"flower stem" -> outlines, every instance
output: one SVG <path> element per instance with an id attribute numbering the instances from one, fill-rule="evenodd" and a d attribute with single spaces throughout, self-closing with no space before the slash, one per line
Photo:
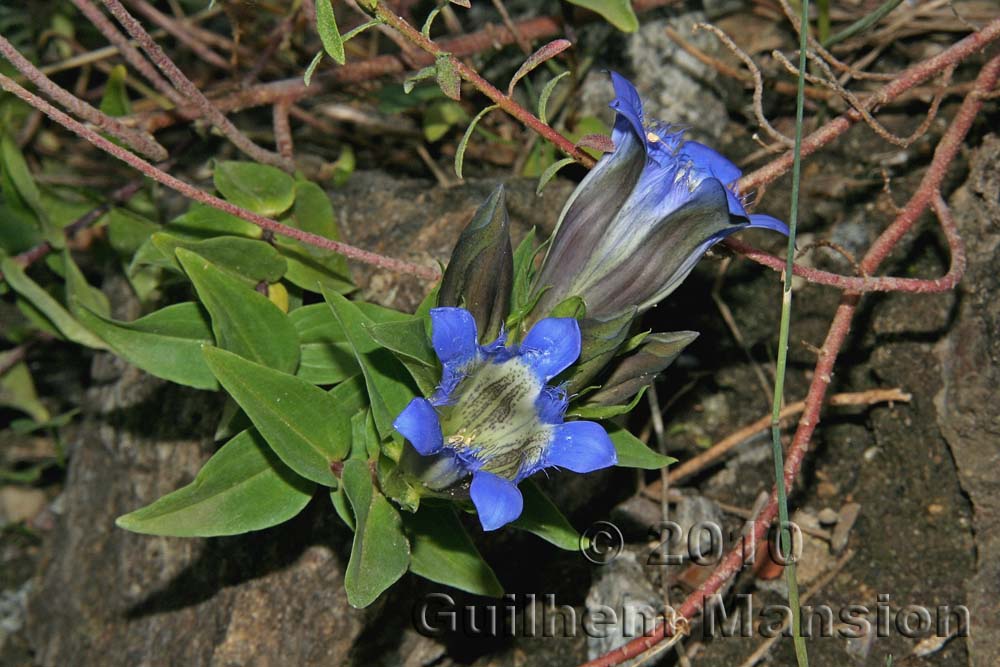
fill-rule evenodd
<path id="1" fill-rule="evenodd" d="M 781 415 L 785 374 L 788 354 L 795 244 L 798 217 L 801 176 L 802 146 L 805 87 L 805 73 L 807 62 L 809 0 L 802 0 L 799 28 L 800 41 L 796 104 L 796 119 L 793 154 L 791 206 L 785 270 L 783 276 L 783 293 L 779 335 L 777 367 L 774 387 L 771 423 L 772 446 L 779 525 L 779 551 L 787 561 L 785 572 L 788 589 L 788 599 L 792 615 L 792 634 L 798 667 L 808 667 L 808 656 L 804 640 L 801 633 L 801 613 L 791 538 L 785 485 L 783 452 L 781 442 Z"/>

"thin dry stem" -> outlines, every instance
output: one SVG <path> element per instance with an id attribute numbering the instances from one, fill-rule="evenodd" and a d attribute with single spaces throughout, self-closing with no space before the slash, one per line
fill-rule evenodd
<path id="1" fill-rule="evenodd" d="M 341 254 L 350 259 L 393 271 L 417 276 L 429 280 L 436 280 L 440 275 L 436 269 L 384 256 L 291 227 L 234 205 L 199 189 L 159 169 L 135 155 L 121 148 L 28 91 L 11 79 L 0 73 L 0 87 L 12 93 L 33 107 L 40 110 L 53 120 L 93 145 L 131 166 L 145 175 L 189 198 L 243 219 L 273 233 Z"/>
<path id="2" fill-rule="evenodd" d="M 772 139 L 789 148 L 794 145 L 794 140 L 778 131 L 768 120 L 763 110 L 763 95 L 764 87 L 763 76 L 751 57 L 739 47 L 735 43 L 725 32 L 713 25 L 705 23 L 698 23 L 693 26 L 695 30 L 702 29 L 711 32 L 735 55 L 743 62 L 750 71 L 753 79 L 753 110 L 758 123 Z"/>
<path id="3" fill-rule="evenodd" d="M 229 64 L 226 59 L 216 53 L 206 46 L 197 36 L 192 35 L 192 25 L 180 25 L 178 21 L 164 14 L 143 0 L 130 0 L 129 4 L 150 21 L 159 26 L 194 53 L 200 59 L 222 70 L 229 70 Z"/>
<path id="4" fill-rule="evenodd" d="M 7 60 L 42 92 L 77 116 L 94 125 L 101 130 L 110 134 L 139 152 L 153 160 L 162 161 L 168 157 L 167 151 L 149 134 L 123 125 L 120 121 L 102 112 L 51 81 L 18 51 L 7 39 L 0 35 L 0 51 Z"/>
<path id="5" fill-rule="evenodd" d="M 257 145 L 233 125 L 223 113 L 213 106 L 196 85 L 190 81 L 142 26 L 127 10 L 119 0 L 103 0 L 105 5 L 113 15 L 177 89 L 199 108 L 201 115 L 215 127 L 240 150 L 255 161 L 279 167 L 288 171 L 294 170 L 294 164 L 277 154 Z"/>
<path id="6" fill-rule="evenodd" d="M 156 69 L 131 42 L 103 13 L 100 9 L 89 0 L 71 0 L 77 9 L 92 23 L 117 50 L 120 55 L 162 94 L 174 104 L 179 106 L 185 104 L 186 100 Z"/>

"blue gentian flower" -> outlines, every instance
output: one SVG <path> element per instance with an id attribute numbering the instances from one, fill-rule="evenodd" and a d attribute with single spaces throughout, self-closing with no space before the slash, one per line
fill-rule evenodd
<path id="1" fill-rule="evenodd" d="M 471 476 L 469 492 L 484 530 L 494 530 L 520 517 L 524 504 L 517 484 L 544 468 L 565 468 L 580 474 L 615 465 L 617 457 L 609 436 L 599 424 L 587 421 L 563 422 L 568 400 L 565 389 L 547 383 L 578 359 L 582 338 L 575 318 L 547 318 L 536 323 L 518 345 L 506 345 L 504 333 L 494 342 L 479 346 L 476 324 L 470 312 L 464 308 L 447 307 L 431 309 L 432 345 L 443 366 L 441 382 L 432 398 L 414 398 L 395 420 L 394 426 L 422 457 L 436 457 L 438 466 L 447 468 L 453 481 Z"/>
<path id="2" fill-rule="evenodd" d="M 734 232 L 754 227 L 789 233 L 784 223 L 767 215 L 750 215 L 735 186 L 742 173 L 731 161 L 702 143 L 684 140 L 683 132 L 661 122 L 644 119 L 641 99 L 632 84 L 618 73 L 610 73 L 616 95 L 610 106 L 617 113 L 612 135 L 614 151 L 604 155 L 576 189 L 564 208 L 534 288 L 541 296 L 537 312 L 542 317 L 569 296 L 581 296 L 586 306 L 586 317 L 607 320 L 636 307 L 640 313 L 666 297 L 685 279 L 708 248 Z"/>

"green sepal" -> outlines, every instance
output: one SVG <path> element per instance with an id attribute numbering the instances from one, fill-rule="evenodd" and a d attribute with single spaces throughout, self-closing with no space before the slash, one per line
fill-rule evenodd
<path id="1" fill-rule="evenodd" d="M 653 382 L 656 376 L 671 364 L 691 342 L 697 338 L 698 332 L 683 331 L 652 334 L 646 337 L 636 351 L 621 360 L 598 391 L 588 397 L 587 404 L 610 406 L 627 402 L 641 390 Z"/>
<path id="2" fill-rule="evenodd" d="M 640 389 L 628 403 L 624 404 L 620 404 L 604 405 L 587 403 L 571 406 L 567 412 L 567 416 L 573 416 L 581 419 L 600 420 L 606 420 L 629 413 L 637 406 L 642 397 L 645 392 L 645 386 Z"/>
<path id="3" fill-rule="evenodd" d="M 570 394 L 578 394 L 592 382 L 618 352 L 627 337 L 637 312 L 634 306 L 626 312 L 609 320 L 602 321 L 593 318 L 585 319 L 580 322 L 581 336 L 581 353 L 577 362 L 570 370 L 569 382 L 567 389 Z"/>
<path id="4" fill-rule="evenodd" d="M 585 315 L 586 311 L 586 307 L 582 298 L 578 296 L 571 296 L 558 304 L 547 316 L 550 318 L 563 318 L 582 319 Z"/>

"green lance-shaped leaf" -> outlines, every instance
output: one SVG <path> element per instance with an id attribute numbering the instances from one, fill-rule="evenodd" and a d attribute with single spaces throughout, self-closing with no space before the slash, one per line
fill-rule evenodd
<path id="1" fill-rule="evenodd" d="M 571 73 L 569 71 L 565 71 L 550 79 L 543 88 L 538 101 L 538 117 L 542 122 L 547 124 L 547 112 L 548 102 L 558 83 Z"/>
<path id="2" fill-rule="evenodd" d="M 39 399 L 29 368 L 24 361 L 16 362 L 11 365 L 13 356 L 17 353 L 16 349 L 0 352 L 0 364 L 7 369 L 0 376 L 0 406 L 13 408 L 29 415 L 34 421 L 39 423 L 48 421 L 51 417 L 49 411 Z"/>
<path id="3" fill-rule="evenodd" d="M 448 97 L 456 101 L 460 100 L 461 96 L 461 79 L 454 58 L 449 54 L 441 54 L 437 56 L 435 63 L 435 77 L 438 84 L 443 93 Z"/>
<path id="4" fill-rule="evenodd" d="M 476 322 L 481 341 L 490 341 L 496 338 L 509 312 L 513 274 L 513 255 L 510 237 L 510 225 L 505 203 L 505 191 L 501 184 L 478 209 L 460 236 L 442 279 L 438 299 L 438 306 L 464 307 L 471 312 Z"/>
<path id="5" fill-rule="evenodd" d="M 318 51 L 315 55 L 306 69 L 303 76 L 303 81 L 306 87 L 311 86 L 311 80 L 324 54 L 324 51 Z"/>
<path id="6" fill-rule="evenodd" d="M 658 373 L 666 369 L 697 336 L 698 332 L 686 331 L 651 334 L 646 337 L 637 350 L 623 359 L 612 372 L 600 389 L 587 399 L 587 404 L 609 406 L 627 403 L 642 389 L 652 383 Z"/>
<path id="7" fill-rule="evenodd" d="M 674 458 L 657 453 L 625 429 L 614 427 L 607 429 L 617 454 L 617 466 L 652 470 L 656 470 L 676 462 Z"/>
<path id="8" fill-rule="evenodd" d="M 251 162 L 233 161 L 225 161 L 217 164 L 213 174 L 215 187 L 227 201 L 267 217 L 274 217 L 289 209 L 294 201 L 294 180 L 290 175 L 274 167 Z"/>
<path id="9" fill-rule="evenodd" d="M 471 121 L 461 139 L 456 149 L 455 156 L 455 171 L 458 178 L 462 180 L 463 176 L 464 155 L 469 141 L 478 123 L 489 113 L 500 106 L 494 104 L 486 107 L 479 112 Z"/>
<path id="10" fill-rule="evenodd" d="M 578 550 L 580 545 L 580 535 L 558 508 L 532 480 L 526 480 L 519 485 L 524 501 L 523 511 L 520 517 L 511 524 L 513 527 L 530 532 L 559 548 L 570 551 Z"/>
<path id="11" fill-rule="evenodd" d="M 256 431 L 249 429 L 238 434 L 217 451 L 205 464 L 192 483 L 159 499 L 147 506 L 118 518 L 115 525 L 133 532 L 176 537 L 209 537 L 238 534 L 266 528 L 285 522 L 299 513 L 312 497 L 315 485 L 292 472 L 268 447 Z"/>
<path id="12" fill-rule="evenodd" d="M 380 347 L 370 334 L 370 329 L 374 322 L 354 304 L 341 295 L 323 288 L 323 294 L 354 352 L 363 374 L 368 392 L 373 416 L 380 435 L 384 440 L 393 434 L 392 422 L 416 394 L 407 381 L 408 374 L 405 367 L 387 350 Z"/>
<path id="13" fill-rule="evenodd" d="M 582 392 L 612 359 L 626 341 L 631 326 L 638 310 L 633 306 L 623 314 L 608 320 L 584 319 L 581 323 L 581 355 L 573 369 L 567 389 L 572 394 Z"/>
<path id="14" fill-rule="evenodd" d="M 536 195 L 540 195 L 545 187 L 560 170 L 566 166 L 575 162 L 575 158 L 564 158 L 550 164 L 541 174 L 536 189 Z"/>
<path id="15" fill-rule="evenodd" d="M 236 401 L 282 461 L 301 476 L 326 486 L 336 486 L 337 481 L 330 468 L 331 463 L 343 460 L 350 450 L 350 417 L 357 411 L 357 407 L 345 415 L 348 400 L 338 403 L 338 397 L 297 377 L 248 361 L 239 356 L 217 348 L 205 347 L 203 353 L 208 366 L 225 389 Z"/>
<path id="16" fill-rule="evenodd" d="M 108 214 L 108 222 L 107 226 L 109 241 L 113 249 L 124 258 L 133 256 L 138 250 L 153 234 L 162 230 L 162 226 L 151 220 L 124 208 L 114 207 Z"/>
<path id="17" fill-rule="evenodd" d="M 200 305 L 192 302 L 171 305 L 131 322 L 115 321 L 84 309 L 78 312 L 81 322 L 103 339 L 116 354 L 141 369 L 159 378 L 194 388 L 213 390 L 218 389 L 218 384 L 203 359 L 201 348 L 214 342 L 207 314 Z"/>
<path id="18" fill-rule="evenodd" d="M 186 212 L 170 221 L 163 229 L 173 234 L 194 240 L 210 238 L 222 235 L 231 235 L 258 239 L 262 237 L 263 230 L 255 225 L 242 219 L 210 206 L 195 202 L 189 208 Z"/>
<path id="19" fill-rule="evenodd" d="M 514 75 L 510 81 L 507 93 L 508 97 L 512 97 L 514 93 L 514 89 L 517 83 L 524 77 L 540 65 L 572 46 L 571 42 L 565 39 L 557 39 L 548 43 L 541 47 L 528 57 Z"/>
<path id="20" fill-rule="evenodd" d="M 100 104 L 100 110 L 107 115 L 115 117 L 129 115 L 132 109 L 126 86 L 127 70 L 124 65 L 116 65 L 110 70 Z"/>
<path id="21" fill-rule="evenodd" d="M 13 258 L 5 257 L 0 260 L 0 269 L 7 284 L 41 314 L 66 339 L 93 349 L 107 349 L 107 345 L 79 321 L 58 301 L 27 275 L 21 267 Z"/>
<path id="22" fill-rule="evenodd" d="M 631 0 L 566 0 L 571 4 L 590 10 L 598 14 L 617 29 L 627 33 L 635 32 L 639 26 L 638 19 L 631 5 Z"/>
<path id="23" fill-rule="evenodd" d="M 316 9 L 317 31 L 327 54 L 338 64 L 343 65 L 346 60 L 343 41 L 336 22 L 331 0 L 317 0 L 315 5 Z"/>
<path id="24" fill-rule="evenodd" d="M 408 95 L 412 92 L 417 83 L 432 77 L 436 76 L 436 67 L 433 65 L 429 65 L 421 69 L 404 79 L 403 86 L 404 93 Z"/>
<path id="25" fill-rule="evenodd" d="M 484 560 L 469 535 L 451 507 L 429 505 L 424 503 L 416 513 L 403 513 L 403 522 L 410 538 L 411 548 L 410 570 L 416 574 L 437 583 L 447 585 L 474 594 L 498 598 L 503 595 L 503 588 L 492 569 Z"/>
<path id="26" fill-rule="evenodd" d="M 356 529 L 349 563 L 344 577 L 345 588 L 349 603 L 356 608 L 366 607 L 406 572 L 410 561 L 410 548 L 402 528 L 402 523 L 398 512 L 374 486 L 367 461 L 352 459 L 345 462 L 341 480 L 344 490 L 353 510 Z"/>
<path id="27" fill-rule="evenodd" d="M 295 375 L 315 384 L 335 384 L 360 372 L 360 367 L 342 329 L 336 321 L 326 304 L 315 304 L 310 306 L 297 308 L 289 313 L 289 317 L 298 334 L 300 343 L 300 362 Z"/>
<path id="28" fill-rule="evenodd" d="M 287 271 L 283 277 L 293 284 L 311 291 L 317 291 L 317 284 L 321 283 L 330 289 L 342 293 L 353 291 L 354 287 L 346 259 L 341 255 L 328 250 L 307 245 L 293 239 L 279 237 L 274 240 L 277 248 L 287 261 Z M 309 181 L 299 180 L 295 182 L 295 199 L 291 216 L 285 222 L 299 229 L 333 240 L 340 238 L 332 205 L 326 192 L 319 186 Z"/>
<path id="29" fill-rule="evenodd" d="M 41 193 L 23 155 L 13 138 L 5 132 L 0 131 L 0 174 L 2 174 L 2 190 L 6 205 L 22 211 L 29 218 L 34 218 L 47 242 L 54 248 L 59 249 L 65 245 L 65 237 L 61 228 L 52 220 L 43 206 Z"/>
<path id="30" fill-rule="evenodd" d="M 266 297 L 227 274 L 200 256 L 179 247 L 175 254 L 194 285 L 199 298 L 210 314 L 216 342 L 219 346 L 258 363 L 286 372 L 293 372 L 298 364 L 299 346 L 297 334 L 287 316 Z"/>
<path id="31" fill-rule="evenodd" d="M 286 261 L 272 245 L 263 241 L 235 236 L 221 236 L 200 240 L 192 240 L 167 232 L 158 232 L 151 235 L 148 242 L 139 249 L 132 262 L 132 266 L 151 265 L 181 272 L 182 268 L 176 256 L 176 249 L 181 248 L 195 253 L 212 263 L 215 267 L 251 287 L 262 281 L 272 284 L 281 279 L 288 267 Z"/>
<path id="32" fill-rule="evenodd" d="M 374 340 L 387 349 L 393 352 L 400 361 L 405 366 L 423 394 L 428 395 L 433 393 L 440 377 L 439 363 L 429 342 L 424 318 L 414 317 L 404 321 L 375 324 L 368 329 Z"/>
<path id="33" fill-rule="evenodd" d="M 106 317 L 110 317 L 111 309 L 109 301 L 106 295 L 98 289 L 90 285 L 73 259 L 70 251 L 64 248 L 61 258 L 63 263 L 65 278 L 66 301 L 71 312 L 78 316 L 78 311 L 83 307 Z"/>

